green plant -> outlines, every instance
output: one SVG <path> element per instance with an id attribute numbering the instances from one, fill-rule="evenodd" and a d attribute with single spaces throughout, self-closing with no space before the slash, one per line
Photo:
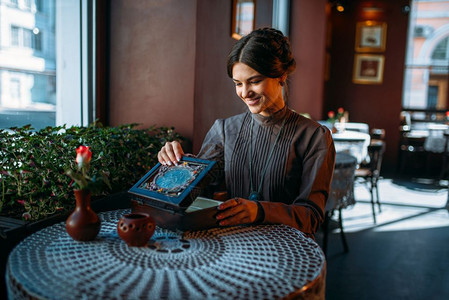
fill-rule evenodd
<path id="1" fill-rule="evenodd" d="M 8 130 L 0 130 L 0 189 L 1 193 L 0 204 L 0 215 L 19 217 L 30 220 L 38 220 L 59 211 L 68 211 L 73 209 L 75 201 L 70 185 L 71 179 L 64 173 L 68 169 L 76 169 L 76 163 L 74 159 L 75 149 L 81 145 L 88 145 L 93 153 L 90 169 L 93 173 L 106 172 L 113 190 L 106 189 L 94 195 L 100 196 L 127 190 L 141 178 L 157 161 L 157 153 L 166 141 L 183 139 L 172 128 L 158 127 L 153 127 L 143 130 L 136 129 L 137 124 L 130 124 L 117 127 L 104 127 L 97 123 L 88 127 L 79 127 L 75 126 L 68 128 L 64 126 L 50 127 L 34 132 L 29 125 L 19 128 L 12 128 Z"/>

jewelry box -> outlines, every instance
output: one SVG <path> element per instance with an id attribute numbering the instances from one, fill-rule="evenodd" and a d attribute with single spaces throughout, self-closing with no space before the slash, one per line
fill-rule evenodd
<path id="1" fill-rule="evenodd" d="M 201 196 L 201 191 L 211 182 L 212 178 L 211 171 L 215 165 L 214 161 L 200 159 L 188 157 L 183 157 L 181 161 L 177 165 L 167 166 L 159 163 L 155 166 L 144 176 L 128 191 L 131 197 L 131 206 L 133 212 L 142 212 L 150 214 L 152 218 L 156 221 L 157 226 L 173 230 L 199 230 L 219 226 L 215 217 L 218 211 L 217 207 L 221 202 Z"/>

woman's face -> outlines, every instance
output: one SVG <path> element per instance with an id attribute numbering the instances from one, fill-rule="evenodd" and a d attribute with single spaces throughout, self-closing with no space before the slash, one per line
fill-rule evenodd
<path id="1" fill-rule="evenodd" d="M 246 104 L 251 112 L 254 114 L 260 114 L 264 116 L 268 116 L 278 111 L 284 107 L 284 101 L 283 101 L 281 81 L 285 80 L 285 78 L 270 78 L 262 75 L 247 65 L 239 62 L 233 65 L 232 72 L 237 94 Z"/>

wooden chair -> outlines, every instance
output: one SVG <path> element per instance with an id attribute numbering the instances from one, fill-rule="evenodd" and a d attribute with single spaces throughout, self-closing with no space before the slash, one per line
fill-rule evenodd
<path id="1" fill-rule="evenodd" d="M 400 126 L 400 140 L 398 156 L 398 170 L 399 174 L 403 174 L 412 172 L 416 172 L 416 170 L 422 169 L 424 163 L 427 159 L 427 154 L 424 147 L 426 136 L 423 136 L 411 134 L 410 127 L 406 126 Z"/>
<path id="2" fill-rule="evenodd" d="M 370 159 L 369 163 L 362 164 L 355 172 L 355 177 L 357 182 L 361 182 L 367 185 L 370 193 L 371 199 L 373 218 L 375 224 L 376 222 L 375 202 L 377 204 L 380 213 L 381 209 L 379 194 L 378 183 L 380 175 L 381 168 L 383 155 L 385 151 L 386 144 L 383 140 L 373 139 L 368 147 L 368 154 Z"/>

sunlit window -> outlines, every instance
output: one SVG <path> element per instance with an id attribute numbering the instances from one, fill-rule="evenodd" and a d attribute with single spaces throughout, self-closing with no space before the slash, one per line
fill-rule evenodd
<path id="1" fill-rule="evenodd" d="M 12 78 L 10 81 L 10 91 L 11 99 L 18 100 L 19 102 L 21 98 L 20 95 L 20 79 L 16 78 Z"/>
<path id="2" fill-rule="evenodd" d="M 18 0 L 9 0 L 9 5 L 16 7 L 18 7 Z"/>
<path id="3" fill-rule="evenodd" d="M 37 12 L 42 12 L 43 10 L 43 0 L 35 0 L 35 7 Z"/>
<path id="4" fill-rule="evenodd" d="M 31 0 L 23 0 L 23 3 L 24 9 L 29 10 L 31 10 Z"/>
<path id="5" fill-rule="evenodd" d="M 412 6 L 410 17 L 405 75 L 404 80 L 403 107 L 407 109 L 442 110 L 449 109 L 448 105 L 449 57 L 449 49 L 448 45 L 449 37 L 449 1 L 431 1 L 413 0 L 411 4 Z"/>
<path id="6" fill-rule="evenodd" d="M 11 45 L 14 46 L 19 46 L 19 31 L 20 31 L 19 27 L 15 26 L 11 26 Z"/>
<path id="7" fill-rule="evenodd" d="M 92 118 L 86 118 L 94 106 L 86 104 L 88 88 L 83 88 L 84 84 L 88 86 L 91 75 L 85 70 L 96 70 L 94 65 L 87 67 L 88 59 L 92 54 L 92 41 L 88 41 L 88 31 L 93 29 L 86 25 L 93 20 L 92 6 L 95 1 L 85 0 L 0 0 L 0 128 L 7 128 L 31 124 L 33 128 L 38 129 L 45 127 L 65 124 L 72 125 L 87 125 Z"/>
<path id="8" fill-rule="evenodd" d="M 442 41 L 438 43 L 433 52 L 431 56 L 432 59 L 437 60 L 445 60 L 449 59 L 448 51 L 449 49 L 448 45 L 449 39 L 449 37 L 447 37 L 442 40 Z"/>

